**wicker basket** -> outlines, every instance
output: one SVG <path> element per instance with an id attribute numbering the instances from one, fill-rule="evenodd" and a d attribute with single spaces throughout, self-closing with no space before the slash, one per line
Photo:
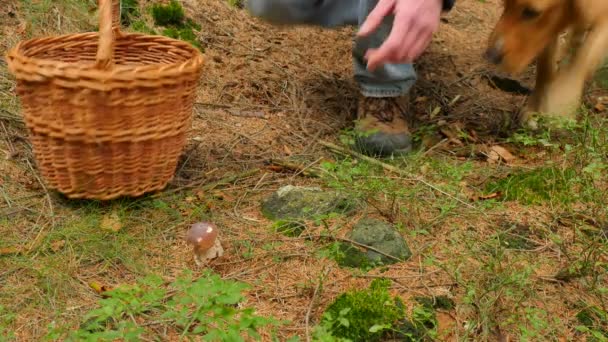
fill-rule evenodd
<path id="1" fill-rule="evenodd" d="M 112 8 L 116 1 L 100 0 L 100 32 L 85 33 L 35 39 L 21 42 L 7 53 L 8 68 L 17 78 L 17 90 L 39 170 L 48 186 L 72 198 L 107 200 L 122 196 L 139 196 L 145 193 L 163 189 L 173 176 L 186 141 L 186 135 L 190 126 L 195 93 L 204 60 L 199 51 L 188 43 L 164 37 L 120 32 L 118 26 L 112 27 L 119 16 L 112 17 Z"/>

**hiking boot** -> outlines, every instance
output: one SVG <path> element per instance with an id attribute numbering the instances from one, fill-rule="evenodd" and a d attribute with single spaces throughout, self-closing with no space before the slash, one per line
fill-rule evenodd
<path id="1" fill-rule="evenodd" d="M 355 146 L 360 152 L 370 156 L 379 157 L 406 154 L 412 150 L 412 139 L 406 119 L 408 107 L 408 97 L 394 98 L 374 98 L 361 96 L 359 100 L 357 118 L 355 125 Z"/>

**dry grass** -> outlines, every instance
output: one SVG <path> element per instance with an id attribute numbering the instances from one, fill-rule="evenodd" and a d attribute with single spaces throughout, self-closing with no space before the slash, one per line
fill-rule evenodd
<path id="1" fill-rule="evenodd" d="M 322 139 L 334 141 L 348 127 L 355 108 L 356 86 L 350 77 L 352 28 L 328 31 L 311 28 L 278 29 L 266 25 L 221 1 L 184 1 L 190 14 L 203 28 L 200 36 L 207 62 L 199 93 L 190 143 L 168 191 L 139 199 L 123 199 L 105 203 L 66 200 L 59 195 L 46 192 L 37 175 L 26 132 L 19 118 L 19 107 L 5 63 L 0 59 L 0 150 L 10 158 L 0 160 L 0 330 L 13 331 L 18 341 L 36 340 L 44 335 L 51 320 L 75 326 L 82 315 L 93 308 L 99 296 L 88 286 L 91 281 L 112 285 L 130 283 L 152 272 L 170 280 L 186 268 L 193 268 L 192 256 L 182 240 L 186 228 L 199 219 L 213 220 L 221 227 L 226 256 L 209 266 L 223 277 L 253 285 L 244 304 L 255 308 L 258 313 L 292 321 L 281 330 L 281 341 L 292 335 L 305 336 L 307 319 L 315 325 L 328 302 L 349 288 L 365 288 L 374 276 L 393 279 L 392 291 L 409 303 L 412 297 L 446 295 L 456 300 L 456 310 L 444 313 L 442 324 L 456 324 L 443 333 L 460 339 L 489 340 L 520 337 L 531 331 L 542 335 L 530 339 L 580 340 L 575 315 L 583 304 L 606 307 L 605 281 L 606 250 L 599 235 L 584 235 L 584 230 L 606 230 L 605 191 L 608 183 L 604 172 L 591 181 L 570 180 L 579 199 L 571 203 L 560 199 L 573 195 L 560 188 L 549 194 L 553 201 L 531 206 L 515 201 L 480 201 L 463 204 L 469 197 L 486 193 L 488 184 L 512 174 L 541 167 L 549 161 L 583 170 L 593 161 L 606 166 L 606 120 L 599 115 L 590 115 L 588 129 L 562 147 L 544 147 L 542 138 L 514 134 L 513 116 L 524 97 L 500 92 L 485 81 L 492 72 L 479 58 L 491 21 L 498 15 L 498 2 L 461 1 L 418 66 L 420 81 L 415 90 L 416 125 L 422 142 L 421 151 L 403 159 L 385 161 L 404 173 L 398 174 L 356 158 L 333 153 L 317 142 Z M 274 232 L 259 210 L 261 200 L 284 184 L 315 185 L 345 189 L 366 203 L 356 215 L 325 219 L 322 225 L 310 223 L 304 237 L 289 238 Z M 337 267 L 325 251 L 332 241 L 321 234 L 343 235 L 361 216 L 373 216 L 395 223 L 403 232 L 415 255 L 407 262 L 366 273 Z M 94 26 L 94 13 L 77 1 L 14 1 L 0 9 L 0 54 L 20 39 L 40 35 L 87 30 Z M 512 164 L 488 163 L 485 155 L 467 152 L 496 144 L 506 146 L 518 157 Z M 313 168 L 320 179 L 279 172 L 265 166 L 277 158 Z M 555 278 L 564 267 L 586 265 L 585 273 L 567 281 Z M 118 216 L 119 232 L 104 230 L 104 217 Z M 319 168 L 321 157 L 338 165 L 334 173 Z M 594 104 L 606 90 L 592 88 L 589 92 L 588 102 Z M 15 29 L 27 22 L 25 29 L 13 35 Z M 524 244 L 524 248 L 510 246 L 514 241 Z M 530 74 L 521 81 L 529 85 Z"/>

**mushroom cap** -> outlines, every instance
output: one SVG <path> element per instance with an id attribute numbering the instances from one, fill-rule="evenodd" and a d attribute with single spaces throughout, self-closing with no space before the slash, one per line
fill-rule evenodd
<path id="1" fill-rule="evenodd" d="M 212 223 L 208 222 L 200 222 L 192 225 L 188 232 L 186 236 L 186 242 L 193 245 L 200 250 L 206 250 L 212 247 L 214 244 L 218 234 L 218 230 L 216 226 Z"/>

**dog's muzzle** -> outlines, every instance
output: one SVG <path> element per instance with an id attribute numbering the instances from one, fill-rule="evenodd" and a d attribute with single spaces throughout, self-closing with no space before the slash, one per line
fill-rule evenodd
<path id="1" fill-rule="evenodd" d="M 504 42 L 502 38 L 498 38 L 500 39 L 496 40 L 495 44 L 487 49 L 485 53 L 485 58 L 491 62 L 495 64 L 501 64 L 503 60 L 504 56 L 504 52 L 503 48 L 504 46 Z"/>

